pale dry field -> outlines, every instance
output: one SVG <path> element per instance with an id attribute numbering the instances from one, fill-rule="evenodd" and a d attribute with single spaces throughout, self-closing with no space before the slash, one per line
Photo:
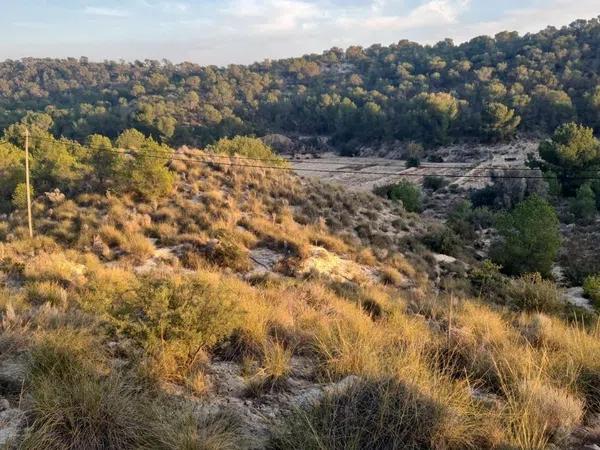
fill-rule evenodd
<path id="1" fill-rule="evenodd" d="M 466 189 L 483 187 L 490 182 L 490 178 L 485 176 L 491 174 L 492 170 L 520 168 L 524 166 L 528 153 L 537 153 L 537 141 L 524 140 L 508 144 L 496 145 L 452 146 L 439 149 L 438 153 L 445 159 L 443 163 L 422 162 L 419 168 L 406 168 L 406 160 L 381 157 L 349 157 L 339 156 L 333 153 L 327 153 L 316 159 L 311 155 L 301 155 L 291 160 L 292 165 L 299 175 L 318 179 L 340 185 L 354 191 L 372 191 L 374 187 L 397 182 L 404 178 L 416 183 L 421 183 L 426 175 L 447 176 L 451 183 Z M 518 175 L 520 171 L 510 171 L 511 174 Z"/>

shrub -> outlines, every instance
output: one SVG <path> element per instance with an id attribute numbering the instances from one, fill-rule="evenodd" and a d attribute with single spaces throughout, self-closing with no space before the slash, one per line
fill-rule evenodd
<path id="1" fill-rule="evenodd" d="M 231 334 L 240 323 L 241 313 L 238 304 L 238 296 L 232 288 L 233 280 L 222 279 L 213 274 L 200 273 L 194 276 L 164 279 L 143 278 L 134 296 L 124 296 L 122 303 L 115 306 L 112 312 L 116 326 L 135 339 L 146 351 L 153 361 L 150 368 L 158 377 L 178 380 L 194 367 L 203 350 L 210 348 Z"/>
<path id="2" fill-rule="evenodd" d="M 506 279 L 500 272 L 501 267 L 486 259 L 481 265 L 474 268 L 470 275 L 470 279 L 474 287 L 477 289 L 480 296 L 482 295 L 495 300 L 503 300 L 507 294 Z"/>
<path id="3" fill-rule="evenodd" d="M 408 168 L 416 168 L 420 167 L 421 163 L 421 161 L 419 157 L 413 156 L 411 157 L 409 157 L 406 161 L 405 167 Z"/>
<path id="4" fill-rule="evenodd" d="M 8 212 L 11 208 L 11 197 L 15 191 L 15 189 L 24 178 L 24 152 L 10 144 L 2 144 L 0 148 L 0 212 Z"/>
<path id="5" fill-rule="evenodd" d="M 31 352 L 28 385 L 31 395 L 31 401 L 28 413 L 32 421 L 24 433 L 24 438 L 19 448 L 28 449 L 70 450 L 83 449 L 97 450 L 108 449 L 123 450 L 133 448 L 147 449 L 156 448 L 177 450 L 182 448 L 229 449 L 238 448 L 240 429 L 232 417 L 225 417 L 224 413 L 192 419 L 191 415 L 179 412 L 166 414 L 162 411 L 172 408 L 147 395 L 140 393 L 139 382 L 113 373 L 104 374 L 103 357 L 98 351 L 98 345 L 82 334 L 62 332 L 58 335 L 45 335 L 43 340 Z"/>
<path id="6" fill-rule="evenodd" d="M 497 226 L 501 239 L 494 243 L 492 250 L 492 259 L 503 267 L 508 274 L 521 274 L 531 272 L 539 272 L 545 276 L 549 275 L 552 265 L 556 258 L 560 245 L 559 221 L 555 210 L 549 203 L 540 197 L 534 195 L 516 206 L 514 210 L 501 216 L 497 221 Z"/>
<path id="7" fill-rule="evenodd" d="M 554 387 L 548 384 L 540 377 L 536 376 L 522 381 L 515 386 L 506 386 L 507 405 L 512 441 L 518 448 L 537 449 L 541 450 L 551 447 L 563 448 L 570 434 L 580 424 L 584 414 L 584 406 L 582 401 L 564 389 Z"/>
<path id="8" fill-rule="evenodd" d="M 443 177 L 439 176 L 426 176 L 423 181 L 423 187 L 426 189 L 430 189 L 434 191 L 436 191 L 444 187 L 448 184 L 447 180 Z"/>
<path id="9" fill-rule="evenodd" d="M 582 285 L 584 281 L 587 277 L 600 273 L 600 258 L 598 258 L 597 243 L 600 239 L 600 232 L 594 232 L 582 227 L 580 231 L 573 233 L 565 242 L 561 253 L 560 264 L 564 269 L 564 273 L 573 285 Z"/>
<path id="10" fill-rule="evenodd" d="M 139 233 L 126 233 L 122 242 L 121 245 L 122 250 L 131 255 L 138 260 L 142 260 L 153 255 L 155 251 L 155 247 L 151 240 Z"/>
<path id="11" fill-rule="evenodd" d="M 590 168 L 598 164 L 600 153 L 600 142 L 594 136 L 594 129 L 571 122 L 562 125 L 556 129 L 551 139 L 541 142 L 538 150 L 541 158 L 545 161 L 545 165 L 559 174 L 559 178 L 566 194 L 571 196 L 579 186 L 584 183 L 583 179 Z"/>
<path id="12" fill-rule="evenodd" d="M 170 148 L 163 146 L 150 139 L 146 139 L 138 151 L 135 152 L 133 157 L 124 163 L 119 175 L 120 179 L 118 184 L 121 191 L 133 191 L 146 200 L 156 201 L 173 190 L 175 182 L 175 174 L 168 169 L 163 158 L 157 158 L 156 154 L 169 155 L 173 152 Z"/>
<path id="13" fill-rule="evenodd" d="M 593 218 L 597 211 L 596 208 L 596 196 L 589 183 L 587 183 L 578 188 L 575 198 L 571 200 L 570 207 L 571 211 L 577 219 L 584 221 L 589 221 Z"/>
<path id="14" fill-rule="evenodd" d="M 153 411 L 149 400 L 141 398 L 135 387 L 116 377 L 100 378 L 96 375 L 84 372 L 73 372 L 63 377 L 46 377 L 33 379 L 33 399 L 32 414 L 35 419 L 21 447 L 25 449 L 98 449 L 159 448 L 161 422 Z"/>
<path id="15" fill-rule="evenodd" d="M 12 203 L 15 208 L 19 209 L 23 209 L 27 208 L 27 187 L 25 183 L 20 183 L 16 186 L 12 196 Z M 34 192 L 32 187 L 30 193 L 32 200 L 34 197 Z"/>
<path id="16" fill-rule="evenodd" d="M 389 266 L 384 266 L 380 271 L 380 277 L 382 284 L 389 285 L 397 287 L 405 286 L 408 281 L 406 277 L 393 267 Z"/>
<path id="17" fill-rule="evenodd" d="M 238 416 L 234 412 L 223 410 L 213 414 L 203 413 L 198 417 L 197 413 L 186 414 L 170 427 L 164 427 L 162 441 L 163 448 L 170 450 L 237 450 L 241 448 L 247 448 L 247 444 L 250 440 L 244 435 L 245 431 Z"/>
<path id="18" fill-rule="evenodd" d="M 422 193 L 418 186 L 408 181 L 404 180 L 397 184 L 384 186 L 375 189 L 375 194 L 386 197 L 394 201 L 401 201 L 405 209 L 410 212 L 420 212 L 422 208 Z"/>
<path id="19" fill-rule="evenodd" d="M 245 157 L 265 159 L 269 160 L 266 165 L 285 166 L 287 163 L 285 159 L 274 154 L 272 150 L 259 139 L 241 136 L 237 136 L 231 139 L 225 138 L 220 140 L 209 149 L 218 154 L 224 154 L 232 156 L 237 156 L 237 155 Z"/>
<path id="20" fill-rule="evenodd" d="M 249 256 L 249 251 L 240 243 L 236 242 L 236 236 L 232 233 L 224 229 L 214 231 L 213 236 L 217 239 L 213 243 L 209 243 L 204 249 L 204 255 L 208 261 L 221 267 L 228 268 L 238 271 L 243 271 L 248 270 L 251 266 Z"/>
<path id="21" fill-rule="evenodd" d="M 510 298 L 520 309 L 528 311 L 547 312 L 554 312 L 558 311 L 564 307 L 564 303 L 561 291 L 554 282 L 548 280 L 544 280 L 539 273 L 533 273 L 524 275 L 517 279 L 512 281 L 508 294 Z"/>
<path id="22" fill-rule="evenodd" d="M 478 190 L 473 191 L 470 196 L 470 199 L 474 207 L 491 207 L 495 206 L 496 199 L 497 193 L 493 186 L 490 185 Z"/>
<path id="23" fill-rule="evenodd" d="M 25 267 L 24 273 L 25 277 L 33 280 L 48 281 L 55 281 L 66 285 L 71 284 L 81 284 L 85 279 L 84 275 L 86 271 L 85 266 L 75 263 L 70 260 L 62 253 L 51 253 L 53 254 L 40 253 L 28 261 Z"/>
<path id="24" fill-rule="evenodd" d="M 454 231 L 447 227 L 442 225 L 439 225 L 431 228 L 427 234 L 423 236 L 422 241 L 428 248 L 437 253 L 452 255 L 456 255 L 459 249 L 462 245 L 462 240 Z"/>
<path id="25" fill-rule="evenodd" d="M 588 276 L 584 281 L 583 286 L 585 294 L 598 306 L 600 307 L 600 274 L 596 275 Z"/>
<path id="26" fill-rule="evenodd" d="M 355 381 L 345 388 L 340 387 L 325 395 L 321 401 L 305 410 L 300 410 L 286 419 L 282 427 L 277 429 L 270 443 L 270 448 L 283 450 L 293 448 L 312 450 L 323 449 L 391 449 L 460 448 L 479 447 L 478 438 L 464 429 L 459 430 L 464 433 L 458 436 L 450 421 L 457 427 L 468 427 L 466 423 L 454 416 L 458 412 L 422 394 L 414 387 L 392 380 L 380 381 Z"/>

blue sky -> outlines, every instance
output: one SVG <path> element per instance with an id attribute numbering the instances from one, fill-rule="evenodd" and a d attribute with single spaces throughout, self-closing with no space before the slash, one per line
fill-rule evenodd
<path id="1" fill-rule="evenodd" d="M 351 45 L 389 44 L 404 38 L 431 44 L 448 36 L 460 43 L 482 33 L 491 35 L 503 30 L 515 30 L 522 33 L 539 30 L 550 24 L 557 26 L 565 25 L 578 18 L 591 18 L 600 15 L 600 0 L 264 0 L 0 0 L 0 58 L 88 56 L 93 60 L 116 59 L 168 59 L 174 62 L 187 61 L 210 64 L 248 63 L 265 59 L 295 56 L 324 50 L 336 46 L 344 48 Z"/>

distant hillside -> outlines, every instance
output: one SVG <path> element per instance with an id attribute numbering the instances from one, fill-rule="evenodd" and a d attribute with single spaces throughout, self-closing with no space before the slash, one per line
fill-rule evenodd
<path id="1" fill-rule="evenodd" d="M 223 68 L 153 61 L 91 63 L 86 58 L 61 60 L 30 59 L 0 62 L 0 129 L 20 119 L 28 110 L 49 112 L 54 120 L 54 133 L 72 138 L 83 138 L 95 132 L 114 137 L 127 128 L 134 127 L 174 144 L 183 142 L 205 144 L 224 136 L 273 132 L 330 135 L 337 146 L 382 140 L 418 140 L 432 146 L 463 138 L 482 140 L 506 140 L 519 130 L 545 133 L 572 119 L 598 129 L 600 125 L 600 21 L 594 20 L 581 20 L 560 29 L 550 27 L 538 33 L 521 36 L 513 32 L 502 32 L 493 37 L 477 37 L 457 47 L 450 39 L 428 47 L 404 40 L 389 46 L 334 48 L 318 55 Z"/>

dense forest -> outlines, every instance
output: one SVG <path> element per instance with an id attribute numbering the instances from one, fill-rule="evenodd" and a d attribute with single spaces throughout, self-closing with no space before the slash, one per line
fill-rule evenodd
<path id="1" fill-rule="evenodd" d="M 539 33 L 522 36 L 515 32 L 502 32 L 493 37 L 480 36 L 458 46 L 449 39 L 428 47 L 404 40 L 389 46 L 333 48 L 323 53 L 276 61 L 266 61 L 248 66 L 204 67 L 190 63 L 173 64 L 167 61 L 91 62 L 86 58 L 8 60 L 0 64 L 0 130 L 19 120 L 29 111 L 49 113 L 53 120 L 52 133 L 79 140 L 97 132 L 112 138 L 129 128 L 134 128 L 170 144 L 186 143 L 207 144 L 226 136 L 274 132 L 328 135 L 341 148 L 350 149 L 357 144 L 382 140 L 417 140 L 429 145 L 438 145 L 464 138 L 494 141 L 510 138 L 518 131 L 547 134 L 565 122 L 576 121 L 600 131 L 600 20 L 580 20 L 560 29 L 549 27 Z"/>

